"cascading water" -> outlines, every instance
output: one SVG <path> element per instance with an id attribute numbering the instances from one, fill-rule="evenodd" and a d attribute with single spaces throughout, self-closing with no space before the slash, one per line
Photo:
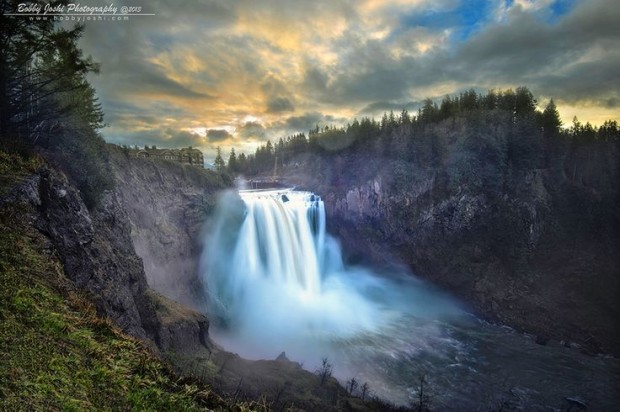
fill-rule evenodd
<path id="1" fill-rule="evenodd" d="M 605 361 L 536 345 L 533 340 L 500 327 L 486 324 L 463 312 L 451 299 L 408 273 L 377 273 L 361 267 L 345 267 L 338 242 L 327 234 L 323 201 L 313 193 L 287 190 L 227 192 L 221 197 L 209 229 L 201 264 L 201 271 L 208 295 L 207 312 L 215 322 L 213 337 L 226 348 L 252 359 L 273 359 L 284 350 L 289 358 L 304 363 L 311 370 L 319 364 L 320 358 L 329 356 L 337 377 L 368 382 L 375 393 L 398 403 L 407 403 L 420 373 L 426 373 L 440 393 L 435 393 L 435 403 L 443 410 L 469 410 L 514 387 L 526 389 L 530 402 L 551 406 L 563 391 L 584 389 L 582 368 L 590 370 L 588 390 L 606 402 L 614 402 L 607 397 L 612 391 Z"/>
<path id="2" fill-rule="evenodd" d="M 383 335 L 414 318 L 426 324 L 424 332 L 413 338 L 417 345 L 432 345 L 431 334 L 439 338 L 440 330 L 432 323 L 438 319 L 461 315 L 459 309 L 449 300 L 414 278 L 401 275 L 379 276 L 364 268 L 344 266 L 337 240 L 327 234 L 324 205 L 319 196 L 306 192 L 280 190 L 276 191 L 241 191 L 238 198 L 237 193 L 228 193 L 220 200 L 202 263 L 209 298 L 208 312 L 217 318 L 222 328 L 218 337 L 226 342 L 226 346 L 249 358 L 272 358 L 284 350 L 289 357 L 313 365 L 324 355 L 340 361 L 341 373 L 347 370 L 344 361 L 348 355 L 339 352 L 344 348 L 362 348 L 367 344 L 354 345 Z"/>

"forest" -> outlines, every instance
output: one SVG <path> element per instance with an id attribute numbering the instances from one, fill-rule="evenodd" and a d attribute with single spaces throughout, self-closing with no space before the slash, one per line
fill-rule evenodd
<path id="1" fill-rule="evenodd" d="M 417 170 L 443 170 L 454 184 L 494 191 L 500 190 L 510 176 L 529 170 L 550 169 L 571 181 L 602 190 L 612 189 L 617 170 L 618 150 L 620 131 L 616 120 L 608 120 L 597 128 L 589 123 L 583 124 L 575 117 L 571 125 L 563 125 L 553 99 L 540 110 L 536 99 L 527 87 L 520 87 L 515 90 L 492 90 L 483 95 L 471 89 L 456 96 L 446 96 L 439 104 L 428 98 L 415 116 L 404 110 L 400 113 L 385 113 L 380 121 L 367 117 L 356 119 L 345 127 L 316 126 L 307 136 L 303 133 L 279 139 L 274 145 L 269 141 L 258 148 L 254 154 L 238 154 L 232 149 L 226 163 L 220 154 L 214 163 L 217 169 L 247 176 L 270 174 L 274 171 L 298 163 L 301 155 L 313 155 L 326 159 L 337 159 L 337 164 L 350 169 L 355 158 L 368 159 L 364 169 L 371 173 L 388 162 L 394 162 L 394 171 L 406 182 L 408 173 Z M 335 172 L 331 177 L 336 185 L 342 176 Z M 321 173 L 321 168 L 308 167 L 312 172 Z"/>
<path id="2" fill-rule="evenodd" d="M 88 74 L 98 72 L 100 66 L 90 57 L 84 56 L 78 44 L 85 27 L 77 25 L 71 29 L 56 25 L 52 19 L 30 20 L 5 15 L 14 10 L 17 2 L 9 1 L 0 3 L 0 97 L 0 148 L 26 155 L 32 154 L 35 150 L 43 154 L 54 165 L 62 169 L 78 187 L 84 200 L 89 207 L 95 206 L 103 191 L 112 187 L 112 180 L 106 169 L 105 142 L 99 131 L 104 125 L 103 111 L 87 78 Z"/>

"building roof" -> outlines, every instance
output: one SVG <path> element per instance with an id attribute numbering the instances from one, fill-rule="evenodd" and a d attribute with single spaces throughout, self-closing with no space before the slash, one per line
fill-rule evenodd
<path id="1" fill-rule="evenodd" d="M 198 149 L 190 147 L 184 148 L 175 148 L 171 149 L 165 148 L 157 148 L 153 149 L 153 148 L 148 147 L 146 148 L 137 148 L 138 152 L 144 152 L 150 155 L 159 155 L 172 154 L 176 155 L 180 154 L 197 155 L 195 154 L 203 155 L 203 153 Z"/>

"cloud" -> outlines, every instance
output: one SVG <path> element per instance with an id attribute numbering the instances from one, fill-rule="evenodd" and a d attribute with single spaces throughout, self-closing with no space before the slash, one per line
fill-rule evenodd
<path id="1" fill-rule="evenodd" d="M 243 139 L 263 140 L 266 135 L 265 129 L 260 123 L 256 122 L 246 122 L 240 127 L 236 131 L 238 136 Z"/>
<path id="2" fill-rule="evenodd" d="M 157 129 L 131 131 L 115 135 L 115 139 L 111 139 L 114 143 L 126 145 L 137 145 L 141 147 L 145 145 L 152 146 L 154 145 L 160 148 L 169 148 L 186 147 L 190 146 L 195 147 L 199 147 L 205 145 L 205 138 L 197 134 L 182 130 L 168 128 L 163 130 Z"/>
<path id="3" fill-rule="evenodd" d="M 366 106 L 359 111 L 359 115 L 377 115 L 381 113 L 392 111 L 400 113 L 404 109 L 412 113 L 418 109 L 423 106 L 423 101 L 410 101 L 401 103 L 397 102 L 380 101 L 378 102 L 374 102 Z"/>
<path id="4" fill-rule="evenodd" d="M 206 134 L 207 140 L 212 143 L 221 142 L 226 140 L 232 138 L 232 136 L 227 130 L 223 129 L 209 129 Z"/>
<path id="5" fill-rule="evenodd" d="M 359 115 L 379 115 L 384 111 L 415 110 L 422 99 L 439 97 L 473 87 L 479 90 L 527 85 L 542 100 L 553 97 L 560 107 L 588 108 L 587 113 L 612 113 L 620 100 L 619 79 L 620 9 L 613 0 L 593 0 L 578 2 L 571 0 L 440 0 L 362 0 L 356 3 L 345 0 L 275 0 L 268 2 L 241 0 L 180 1 L 174 4 L 160 0 L 148 3 L 152 16 L 111 25 L 106 22 L 87 23 L 82 45 L 85 52 L 101 63 L 101 75 L 91 78 L 111 126 L 102 132 L 109 141 L 166 142 L 177 138 L 179 143 L 198 142 L 195 137 L 171 132 L 204 128 L 213 132 L 200 142 L 204 147 L 235 145 L 247 147 L 291 133 L 304 132 L 318 124 L 344 124 Z"/>
<path id="6" fill-rule="evenodd" d="M 279 127 L 292 133 L 307 132 L 311 129 L 314 129 L 317 125 L 321 126 L 335 124 L 335 123 L 339 124 L 345 122 L 347 119 L 337 118 L 331 115 L 326 115 L 319 112 L 311 112 L 298 116 L 293 116 L 286 119 Z"/>
<path id="7" fill-rule="evenodd" d="M 283 112 L 294 111 L 294 107 L 288 98 L 284 97 L 277 97 L 270 99 L 267 103 L 267 113 L 278 113 Z"/>
<path id="8" fill-rule="evenodd" d="M 569 101 L 586 100 L 605 100 L 618 96 L 618 88 L 609 88 L 609 84 L 620 84 L 620 72 L 616 69 L 620 63 L 620 54 L 616 46 L 620 40 L 620 30 L 616 23 L 620 17 L 620 11 L 610 0 L 585 3 L 554 25 L 550 25 L 530 14 L 522 13 L 515 16 L 507 23 L 489 28 L 463 46 L 450 66 L 451 77 L 466 82 L 490 86 L 500 84 L 522 84 L 530 86 L 536 93 L 554 97 L 559 100 Z"/>

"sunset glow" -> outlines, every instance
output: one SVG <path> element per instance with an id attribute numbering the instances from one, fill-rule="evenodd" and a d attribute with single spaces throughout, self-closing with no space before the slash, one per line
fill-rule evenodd
<path id="1" fill-rule="evenodd" d="M 200 147 L 211 160 L 217 146 L 251 152 L 260 143 L 311 129 L 316 125 L 340 125 L 362 116 L 381 116 L 384 111 L 406 109 L 415 112 L 424 98 L 437 99 L 472 88 L 484 93 L 491 88 L 514 88 L 524 84 L 538 97 L 541 107 L 552 97 L 556 102 L 566 125 L 578 114 L 580 121 L 598 124 L 609 118 L 618 118 L 619 51 L 614 46 L 620 39 L 618 6 L 611 0 L 581 1 L 574 0 L 378 1 L 224 1 L 212 1 L 180 5 L 158 1 L 143 5 L 156 15 L 114 24 L 88 23 L 81 47 L 101 64 L 101 73 L 91 78 L 107 115 L 104 136 L 110 142 L 125 144 Z"/>

